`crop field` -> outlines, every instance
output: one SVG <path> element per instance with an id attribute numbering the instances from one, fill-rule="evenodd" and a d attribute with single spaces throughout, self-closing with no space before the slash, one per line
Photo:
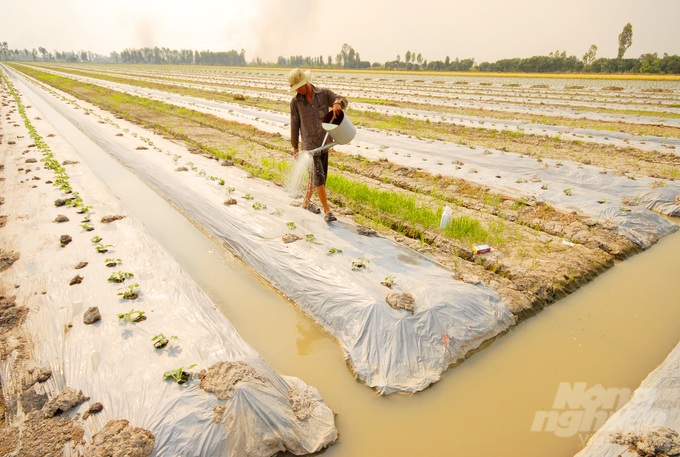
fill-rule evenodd
<path id="1" fill-rule="evenodd" d="M 674 145 L 680 141 L 680 83 L 673 81 L 624 81 L 454 77 L 336 73 L 316 73 L 314 81 L 350 98 L 348 115 L 361 129 L 353 146 L 338 147 L 332 156 L 329 190 L 337 211 L 453 268 L 455 277 L 490 283 L 520 319 L 581 286 L 614 262 L 650 245 L 676 227 L 655 214 L 679 215 L 676 180 L 680 175 L 680 161 Z M 194 68 L 106 65 L 16 65 L 17 69 L 44 83 L 190 144 L 194 149 L 236 162 L 254 175 L 282 185 L 291 160 L 286 128 L 289 95 L 284 92 L 284 72 Z M 455 216 L 472 221 L 465 230 L 438 227 L 444 206 L 453 206 Z M 628 220 L 646 220 L 650 226 L 655 218 L 660 220 L 655 229 L 628 230 Z M 472 246 L 483 243 L 492 245 L 492 253 L 475 256 Z M 562 129 L 556 134 L 545 134 L 550 127 Z"/>
<path id="2" fill-rule="evenodd" d="M 488 341 L 572 293 L 615 265 L 653 246 L 678 228 L 674 218 L 680 216 L 680 81 L 517 77 L 331 72 L 314 72 L 312 82 L 349 98 L 348 117 L 359 129 L 353 142 L 331 149 L 327 187 L 330 205 L 340 222 L 328 226 L 301 208 L 301 194 L 289 184 L 296 163 L 290 146 L 289 105 L 285 71 L 194 67 L 13 63 L 1 66 L 8 79 L 31 89 L 205 232 L 224 245 L 269 284 L 291 300 L 338 342 L 353 376 L 382 395 L 423 390 L 440 379 L 442 373 Z M 140 291 L 130 272 L 116 278 L 130 290 L 119 293 L 126 300 Z M 309 448 L 320 449 L 337 439 L 332 423 L 324 415 L 325 438 Z M 382 322 L 400 326 L 401 334 L 386 337 Z M 4 126 L 3 137 L 18 138 L 13 123 Z M 57 182 L 68 201 L 71 182 Z M 396 293 L 409 295 L 411 301 L 394 303 Z M 448 225 L 441 222 L 447 206 L 453 213 Z M 133 309 L 119 319 L 141 318 Z M 419 326 L 427 319 L 437 323 L 423 331 Z M 87 202 L 72 200 L 87 214 Z M 490 245 L 490 252 L 477 252 L 478 245 Z M 184 380 L 181 368 L 169 377 Z M 349 316 L 361 326 L 344 325 Z M 6 121 L 17 113 L 7 107 Z M 413 358 L 401 362 L 402 352 Z M 466 324 L 458 319 L 463 308 Z"/>

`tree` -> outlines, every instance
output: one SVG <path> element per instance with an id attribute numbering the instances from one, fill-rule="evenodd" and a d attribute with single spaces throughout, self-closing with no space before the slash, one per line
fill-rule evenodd
<path id="1" fill-rule="evenodd" d="M 632 30 L 632 26 L 629 22 L 623 29 L 622 33 L 618 37 L 619 46 L 618 51 L 618 59 L 621 60 L 627 50 L 632 44 L 633 31 Z"/>
<path id="2" fill-rule="evenodd" d="M 417 62 L 419 65 L 422 64 L 423 60 L 422 54 L 420 53 L 418 53 L 417 58 Z"/>
<path id="3" fill-rule="evenodd" d="M 397 55 L 397 57 L 396 61 L 399 62 L 400 62 L 401 57 L 399 56 L 401 55 Z"/>
<path id="4" fill-rule="evenodd" d="M 595 60 L 597 52 L 597 46 L 593 44 L 590 48 L 588 52 L 585 53 L 582 59 L 584 64 L 587 65 L 591 65 Z"/>
<path id="5" fill-rule="evenodd" d="M 412 55 L 410 51 L 407 51 L 405 55 L 405 63 L 407 63 L 408 64 L 411 60 L 411 55 Z"/>

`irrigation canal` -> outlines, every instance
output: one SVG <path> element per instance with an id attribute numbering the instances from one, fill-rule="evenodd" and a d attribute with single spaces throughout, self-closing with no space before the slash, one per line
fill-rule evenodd
<path id="1" fill-rule="evenodd" d="M 340 441 L 325 452 L 325 456 L 413 456 L 420 455 L 573 456 L 595 429 L 583 419 L 585 405 L 575 406 L 575 414 L 560 416 L 562 431 L 530 431 L 537 411 L 552 411 L 560 383 L 586 383 L 587 389 L 600 385 L 606 389 L 635 389 L 678 343 L 680 280 L 680 232 L 669 235 L 648 251 L 622 262 L 587 286 L 524 322 L 444 374 L 444 379 L 427 390 L 414 395 L 379 396 L 352 378 L 335 341 L 284 297 L 264 283 L 246 267 L 49 106 L 43 98 L 50 96 L 13 78 L 18 88 L 58 131 L 81 153 L 86 162 L 162 243 L 213 299 L 247 342 L 256 348 L 278 373 L 297 376 L 317 388 L 337 416 Z M 578 418 L 579 431 L 567 426 Z"/>

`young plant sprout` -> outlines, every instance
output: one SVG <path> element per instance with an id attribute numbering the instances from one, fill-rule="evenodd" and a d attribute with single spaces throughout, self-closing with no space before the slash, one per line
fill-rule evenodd
<path id="1" fill-rule="evenodd" d="M 242 198 L 245 198 L 247 200 L 252 200 L 255 198 L 253 197 L 249 194 L 246 194 L 245 197 Z"/>
<path id="2" fill-rule="evenodd" d="M 171 378 L 180 385 L 188 381 L 190 377 L 190 374 L 184 371 L 184 367 L 180 367 L 179 369 L 172 371 L 168 371 L 163 374 L 165 380 Z M 196 364 L 187 367 L 187 370 L 194 368 Z"/>
<path id="3" fill-rule="evenodd" d="M 106 259 L 105 261 L 105 265 L 108 267 L 114 267 L 119 263 L 121 263 L 121 259 Z"/>
<path id="4" fill-rule="evenodd" d="M 80 224 L 80 225 L 84 230 L 89 231 L 90 231 L 94 230 L 94 226 L 93 226 L 90 224 Z"/>
<path id="5" fill-rule="evenodd" d="M 110 245 L 103 245 L 100 243 L 95 247 L 98 253 L 104 253 L 108 252 L 109 249 L 107 248 L 111 248 L 114 246 Z"/>
<path id="6" fill-rule="evenodd" d="M 139 286 L 139 284 L 135 283 L 134 285 L 130 285 L 119 289 L 119 291 L 117 295 L 122 296 L 126 299 L 131 300 L 135 299 L 138 297 L 138 293 L 136 291 Z"/>
<path id="7" fill-rule="evenodd" d="M 395 280 L 393 276 L 389 276 L 385 278 L 385 282 L 387 283 L 390 288 L 395 284 Z"/>
<path id="8" fill-rule="evenodd" d="M 91 242 L 95 243 L 99 243 L 102 239 L 101 237 L 97 236 L 96 236 L 91 239 Z"/>
<path id="9" fill-rule="evenodd" d="M 337 248 L 332 247 L 327 250 L 327 252 L 330 254 L 341 253 L 342 251 L 341 249 L 337 249 Z"/>
<path id="10" fill-rule="evenodd" d="M 521 178 L 521 177 L 515 182 L 518 183 L 526 183 L 528 182 L 525 178 Z"/>
<path id="11" fill-rule="evenodd" d="M 91 219 L 90 215 L 86 215 L 83 220 L 83 222 L 88 223 L 92 220 Z"/>
<path id="12" fill-rule="evenodd" d="M 275 211 L 271 213 L 273 215 L 280 216 L 284 214 L 284 211 L 280 209 L 276 209 Z"/>
<path id="13" fill-rule="evenodd" d="M 571 188 L 567 188 L 566 190 L 565 188 L 563 192 L 568 196 L 572 196 L 572 190 Z"/>
<path id="14" fill-rule="evenodd" d="M 622 212 L 631 212 L 632 210 L 633 209 L 623 206 L 621 206 L 620 209 Z"/>
<path id="15" fill-rule="evenodd" d="M 132 309 L 131 312 L 118 314 L 119 321 L 134 322 L 138 322 L 147 318 L 144 317 L 145 312 Z"/>
<path id="16" fill-rule="evenodd" d="M 307 234 L 306 237 L 306 241 L 308 242 L 312 242 L 314 239 L 314 235 L 312 234 Z"/>
<path id="17" fill-rule="evenodd" d="M 227 186 L 227 193 L 230 194 L 234 191 L 235 191 L 235 188 L 233 186 L 229 186 L 228 188 Z"/>
<path id="18" fill-rule="evenodd" d="M 364 257 L 360 257 L 357 262 L 352 262 L 352 269 L 355 270 L 364 269 L 368 266 L 365 264 L 370 263 L 370 261 Z"/>
<path id="19" fill-rule="evenodd" d="M 81 214 L 87 213 L 92 207 L 93 206 L 89 206 L 81 205 L 79 210 L 78 213 Z"/>
<path id="20" fill-rule="evenodd" d="M 258 202 L 257 202 L 252 205 L 253 209 L 257 210 L 266 209 L 267 207 L 267 206 Z"/>
<path id="21" fill-rule="evenodd" d="M 286 225 L 290 230 L 296 230 L 297 227 L 296 226 L 294 223 L 295 222 L 287 222 Z"/>
<path id="22" fill-rule="evenodd" d="M 115 283 L 122 283 L 126 278 L 135 276 L 134 275 L 134 274 L 126 272 L 119 271 L 112 274 L 110 276 L 107 281 L 111 281 Z"/>
<path id="23" fill-rule="evenodd" d="M 224 179 L 220 179 L 219 181 L 219 185 L 225 185 L 225 181 Z"/>
<path id="24" fill-rule="evenodd" d="M 169 339 L 171 339 L 178 340 L 177 336 L 171 336 L 167 339 L 162 333 L 152 338 L 152 341 L 155 341 L 154 346 L 156 349 L 160 349 L 164 347 L 169 343 Z"/>

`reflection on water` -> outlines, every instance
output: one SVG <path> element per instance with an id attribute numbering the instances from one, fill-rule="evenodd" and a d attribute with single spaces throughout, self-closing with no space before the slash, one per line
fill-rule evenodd
<path id="1" fill-rule="evenodd" d="M 447 373 L 440 382 L 419 394 L 382 397 L 354 380 L 335 341 L 299 311 L 297 307 L 268 286 L 117 163 L 86 139 L 67 122 L 48 117 L 85 157 L 87 162 L 199 283 L 245 339 L 281 374 L 297 376 L 317 388 L 335 413 L 341 440 L 325 452 L 325 457 L 490 455 L 497 456 L 573 456 L 594 431 L 598 420 L 587 420 L 586 414 L 611 414 L 606 395 L 587 396 L 591 388 L 634 390 L 678 342 L 680 281 L 676 281 L 680 263 L 680 232 L 666 237 L 650 250 L 619 264 L 584 288 L 521 324 Z M 93 353 L 91 363 L 95 371 L 99 360 Z M 41 111 L 45 103 L 30 99 Z M 572 400 L 561 405 L 560 395 Z M 549 422 L 557 416 L 557 426 Z"/>

